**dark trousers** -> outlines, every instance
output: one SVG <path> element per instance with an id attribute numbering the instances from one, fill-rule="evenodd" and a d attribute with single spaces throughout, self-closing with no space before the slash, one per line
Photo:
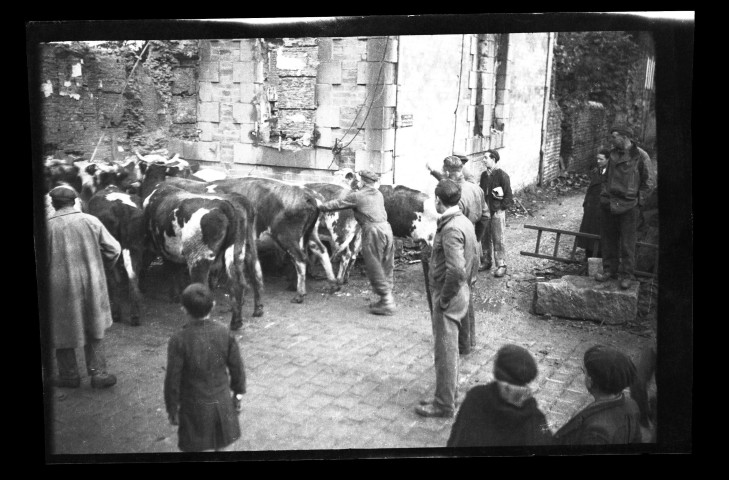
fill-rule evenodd
<path id="1" fill-rule="evenodd" d="M 614 276 L 620 272 L 629 277 L 634 276 L 635 260 L 635 252 L 637 221 L 639 216 L 639 207 L 635 206 L 626 212 L 619 214 L 610 213 L 609 209 L 603 209 L 601 217 L 601 244 L 603 263 L 603 271 Z"/>
<path id="2" fill-rule="evenodd" d="M 85 361 L 87 369 L 87 373 L 92 376 L 94 375 L 106 373 L 106 361 L 103 350 L 103 344 L 101 339 L 87 339 L 84 349 Z M 74 348 L 61 348 L 55 350 L 59 373 L 60 378 L 78 378 L 79 376 L 76 354 Z"/>

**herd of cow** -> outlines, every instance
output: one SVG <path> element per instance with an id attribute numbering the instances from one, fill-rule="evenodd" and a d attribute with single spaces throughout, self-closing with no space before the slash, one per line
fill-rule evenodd
<path id="1" fill-rule="evenodd" d="M 340 177 L 340 183 L 314 183 L 299 185 L 262 177 L 212 178 L 205 174 L 220 172 L 203 170 L 193 173 L 190 164 L 176 155 L 171 159 L 155 154 L 144 156 L 137 154 L 121 162 L 92 163 L 48 158 L 45 164 L 46 192 L 60 184 L 70 185 L 80 194 L 76 208 L 97 217 L 122 246 L 122 260 L 107 276 L 115 320 L 119 320 L 122 284 L 128 278 L 130 324 L 139 325 L 142 296 L 139 281 L 155 258 L 160 258 L 169 277 L 171 297 L 175 300 L 183 288 L 182 279 L 186 267 L 191 282 L 210 283 L 212 272 L 223 272 L 230 295 L 232 311 L 230 328 L 236 330 L 242 326 L 242 309 L 246 292 L 252 289 L 254 301 L 253 317 L 263 315 L 262 291 L 263 277 L 258 255 L 261 245 L 273 245 L 292 260 L 296 270 L 296 295 L 291 302 L 302 303 L 306 292 L 307 265 L 317 261 L 322 265 L 333 293 L 347 282 L 361 246 L 361 231 L 351 210 L 321 212 L 317 206 L 330 199 L 343 197 L 358 184 L 356 175 L 350 171 Z M 407 187 L 383 185 L 381 189 L 393 235 L 431 244 L 436 230 L 437 214 L 433 197 Z M 54 211 L 46 194 L 47 215 Z M 333 265 L 338 265 L 336 275 Z"/>

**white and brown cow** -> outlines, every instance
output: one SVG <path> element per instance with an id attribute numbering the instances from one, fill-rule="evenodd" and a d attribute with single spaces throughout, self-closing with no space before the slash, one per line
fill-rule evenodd
<path id="1" fill-rule="evenodd" d="M 231 296 L 232 315 L 230 328 L 236 330 L 242 326 L 241 312 L 245 293 L 250 283 L 254 289 L 254 316 L 261 316 L 264 308 L 260 301 L 260 292 L 262 288 L 262 276 L 255 243 L 255 214 L 250 202 L 242 196 L 233 194 L 203 194 L 190 192 L 165 182 L 169 167 L 165 164 L 146 165 L 142 190 L 145 224 L 149 247 L 162 258 L 165 266 L 172 275 L 173 294 L 177 295 L 182 290 L 179 281 L 180 269 L 186 266 L 192 281 L 208 285 L 210 272 L 215 264 L 223 263 Z"/>
<path id="2" fill-rule="evenodd" d="M 354 212 L 350 209 L 344 209 L 335 211 L 320 213 L 319 236 L 321 240 L 328 243 L 330 247 L 330 256 L 332 264 L 339 263 L 339 267 L 336 275 L 337 281 L 341 284 L 347 284 L 351 270 L 361 249 L 362 233 L 361 228 L 354 216 Z M 309 183 L 304 185 L 323 197 L 323 201 L 344 198 L 351 190 L 336 184 L 324 183 Z"/>
<path id="3" fill-rule="evenodd" d="M 96 191 L 88 203 L 88 213 L 97 217 L 117 240 L 122 248 L 121 261 L 116 263 L 115 268 L 107 275 L 112 307 L 112 315 L 115 321 L 121 320 L 120 295 L 123 280 L 122 276 L 126 275 L 128 282 L 130 306 L 130 324 L 136 326 L 140 324 L 140 306 L 142 299 L 139 287 L 139 276 L 143 263 L 145 243 L 145 234 L 143 212 L 140 197 L 126 192 L 116 184 L 109 184 Z"/>
<path id="4" fill-rule="evenodd" d="M 409 238 L 417 242 L 423 242 L 431 247 L 435 236 L 439 215 L 436 210 L 434 197 L 417 190 L 400 185 L 381 185 L 379 189 L 383 196 L 388 219 L 393 231 L 393 236 Z"/>
<path id="5" fill-rule="evenodd" d="M 251 176 L 240 178 L 215 181 L 207 183 L 207 191 L 211 193 L 237 193 L 243 195 L 255 206 L 257 215 L 256 228 L 257 239 L 266 234 L 270 236 L 278 247 L 288 254 L 294 263 L 297 275 L 296 296 L 291 300 L 295 303 L 302 303 L 307 290 L 305 284 L 308 252 L 318 258 L 324 268 L 332 292 L 339 290 L 339 285 L 334 275 L 329 254 L 318 235 L 319 212 L 318 205 L 321 199 L 307 188 L 272 179 Z"/>

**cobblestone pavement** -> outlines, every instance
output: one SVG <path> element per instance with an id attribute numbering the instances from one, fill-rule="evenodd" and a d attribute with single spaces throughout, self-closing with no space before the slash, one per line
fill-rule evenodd
<path id="1" fill-rule="evenodd" d="M 422 419 L 413 410 L 420 399 L 432 396 L 434 378 L 431 322 L 422 288 L 422 272 L 420 264 L 404 264 L 396 269 L 397 315 L 382 318 L 366 313 L 370 296 L 365 277 L 357 270 L 342 291 L 335 295 L 323 294 L 324 281 L 308 281 L 309 294 L 302 306 L 288 302 L 294 293 L 286 291 L 283 279 L 267 279 L 264 317 L 248 319 L 236 336 L 244 357 L 248 387 L 240 417 L 242 435 L 231 450 L 254 452 L 292 450 L 399 449 L 445 447 L 453 419 Z M 86 376 L 80 389 L 49 389 L 45 391 L 53 412 L 47 423 L 53 446 L 51 454 L 143 453 L 178 452 L 176 429 L 168 424 L 162 391 L 165 372 L 167 340 L 182 325 L 181 307 L 167 302 L 161 294 L 147 296 L 143 312 L 145 319 L 141 328 L 117 322 L 107 331 L 106 348 L 109 370 L 118 376 L 118 384 L 106 390 L 92 390 Z M 633 334 L 623 328 L 555 318 L 547 319 L 528 313 L 533 283 L 522 281 L 516 265 L 505 278 L 497 279 L 488 272 L 479 273 L 477 312 L 477 347 L 473 353 L 460 359 L 459 398 L 471 387 L 491 380 L 495 353 L 505 342 L 526 346 L 538 361 L 539 375 L 533 383 L 536 398 L 554 431 L 591 400 L 584 386 L 580 365 L 584 351 L 596 342 L 618 347 L 634 358 L 650 338 Z M 223 292 L 216 292 L 218 299 L 213 318 L 225 323 L 230 319 Z M 521 223 L 511 220 L 506 239 L 525 235 Z M 524 271 L 534 267 L 522 258 Z M 251 303 L 246 304 L 244 314 L 250 315 Z M 489 293 L 506 292 L 504 297 Z"/>

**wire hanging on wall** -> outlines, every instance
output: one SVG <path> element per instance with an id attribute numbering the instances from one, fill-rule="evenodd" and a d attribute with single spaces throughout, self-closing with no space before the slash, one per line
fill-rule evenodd
<path id="1" fill-rule="evenodd" d="M 385 85 L 383 83 L 380 91 L 369 103 L 366 114 L 360 126 L 357 127 L 353 137 L 343 146 L 344 139 L 350 132 L 357 122 L 357 119 L 365 105 L 367 105 L 369 97 L 372 91 L 368 92 L 363 103 L 360 106 L 352 122 L 342 137 L 338 139 L 335 139 L 335 144 L 332 148 L 333 158 L 328 168 L 332 166 L 336 160 L 336 156 L 340 154 L 343 149 L 348 147 L 356 138 L 368 119 L 372 106 L 382 95 L 385 89 Z M 389 44 L 390 37 L 388 35 L 383 52 L 383 56 L 380 62 L 378 74 L 374 90 L 380 85 L 380 81 Z"/>

